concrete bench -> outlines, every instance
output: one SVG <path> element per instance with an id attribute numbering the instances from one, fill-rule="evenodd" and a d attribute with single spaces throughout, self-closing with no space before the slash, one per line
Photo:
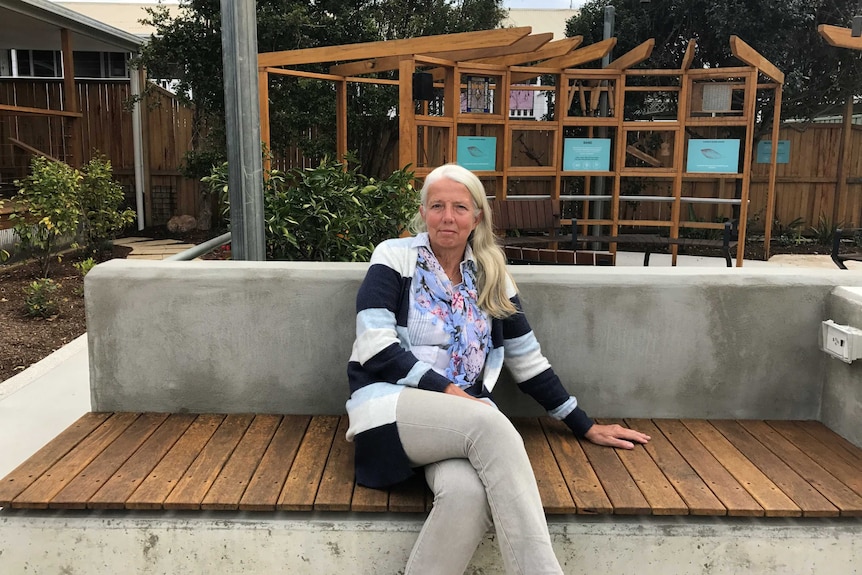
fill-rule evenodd
<path id="1" fill-rule="evenodd" d="M 385 573 L 401 570 L 430 503 L 421 482 L 385 493 L 353 485 L 350 445 L 344 442 L 345 361 L 352 343 L 354 297 L 366 267 L 360 264 L 114 261 L 96 267 L 86 279 L 93 412 L 0 483 L 0 500 L 11 505 L 0 512 L 0 536 L 8 543 L 0 560 L 5 572 L 71 569 L 91 573 L 130 571 Z M 502 409 L 517 420 L 537 474 L 554 544 L 567 572 L 598 566 L 606 573 L 838 572 L 862 559 L 862 521 L 859 512 L 862 429 L 860 365 L 831 360 L 818 347 L 821 320 L 862 326 L 862 275 L 837 270 L 638 268 L 535 266 L 513 269 L 528 314 L 546 354 L 588 412 L 604 421 L 626 421 L 655 437 L 648 447 L 622 453 L 576 441 L 504 380 L 495 394 Z M 471 569 L 501 572 L 491 533 L 475 555 Z M 60 558 L 50 550 L 69 548 Z"/>

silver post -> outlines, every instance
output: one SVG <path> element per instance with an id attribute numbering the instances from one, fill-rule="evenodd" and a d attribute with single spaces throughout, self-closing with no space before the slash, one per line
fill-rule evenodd
<path id="1" fill-rule="evenodd" d="M 221 0 L 226 126 L 231 225 L 232 229 L 232 257 L 239 260 L 260 261 L 265 260 L 264 216 L 263 211 L 263 173 L 261 152 L 259 94 L 258 90 L 257 63 L 256 13 L 254 0 Z"/>
<path id="2" fill-rule="evenodd" d="M 612 6 L 606 6 L 604 10 L 603 41 L 613 37 L 614 33 L 615 8 Z M 607 117 L 609 111 L 608 94 L 607 90 L 600 93 L 599 110 L 600 117 Z M 595 191 L 596 195 L 604 195 L 606 177 L 597 177 L 596 182 Z M 604 207 L 602 202 L 596 202 L 593 217 L 596 219 L 603 219 L 604 211 Z M 602 67 L 605 68 L 610 64 L 612 57 L 611 50 L 602 58 Z M 600 126 L 598 129 L 598 138 L 607 138 L 607 126 Z M 592 235 L 597 236 L 603 235 L 600 224 L 593 225 Z M 593 245 L 593 249 L 597 251 L 601 249 L 601 244 L 597 242 Z M 617 134 L 617 139 L 616 146 L 623 145 L 619 140 L 622 134 Z M 615 113 L 621 113 L 620 110 Z"/>

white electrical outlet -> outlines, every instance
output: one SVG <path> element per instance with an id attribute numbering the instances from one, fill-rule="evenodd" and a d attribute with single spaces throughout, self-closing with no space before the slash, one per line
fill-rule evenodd
<path id="1" fill-rule="evenodd" d="M 847 363 L 851 363 L 854 360 L 862 357 L 862 330 L 849 326 L 837 324 L 831 320 L 822 321 L 821 330 L 820 346 L 822 350 L 830 355 Z"/>

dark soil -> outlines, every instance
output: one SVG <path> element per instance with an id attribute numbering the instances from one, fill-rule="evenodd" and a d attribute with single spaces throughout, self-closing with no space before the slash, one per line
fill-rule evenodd
<path id="1" fill-rule="evenodd" d="M 53 262 L 49 276 L 60 285 L 54 295 L 59 305 L 59 313 L 54 317 L 42 318 L 28 316 L 26 312 L 24 288 L 39 276 L 38 266 L 35 262 L 0 265 L 0 382 L 15 375 L 86 332 L 86 323 L 83 293 L 83 278 L 73 264 L 85 257 L 80 253 L 73 252 L 65 254 L 60 262 Z M 132 232 L 127 235 L 163 239 L 171 238 L 190 243 L 200 243 L 222 233 L 218 231 L 195 231 L 185 234 L 171 234 L 164 227 L 147 229 L 141 232 Z M 131 249 L 115 246 L 109 258 L 125 258 Z M 225 257 L 220 254 L 212 254 L 211 258 Z"/>

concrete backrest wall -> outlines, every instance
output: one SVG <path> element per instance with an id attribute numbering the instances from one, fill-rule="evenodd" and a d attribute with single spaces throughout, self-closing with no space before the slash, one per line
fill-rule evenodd
<path id="1" fill-rule="evenodd" d="M 857 445 L 862 446 L 862 359 L 848 364 L 836 359 L 828 359 L 827 364 L 827 373 L 823 396 L 822 415 L 821 419 L 828 426 Z M 839 287 L 835 289 L 828 299 L 827 312 L 829 318 L 839 324 L 862 328 L 862 288 Z"/>
<path id="2" fill-rule="evenodd" d="M 862 286 L 862 273 L 784 268 L 719 269 L 669 268 L 573 268 L 536 266 L 514 268 L 528 317 L 556 371 L 590 414 L 601 416 L 819 419 L 829 360 L 817 347 L 820 321 L 828 318 L 827 302 L 836 285 Z M 85 280 L 93 409 L 110 411 L 342 413 L 347 396 L 346 365 L 354 335 L 354 300 L 367 266 L 363 264 L 313 264 L 278 262 L 151 262 L 115 260 L 92 269 Z M 513 415 L 540 413 L 540 409 L 504 380 L 495 392 L 503 409 Z"/>

